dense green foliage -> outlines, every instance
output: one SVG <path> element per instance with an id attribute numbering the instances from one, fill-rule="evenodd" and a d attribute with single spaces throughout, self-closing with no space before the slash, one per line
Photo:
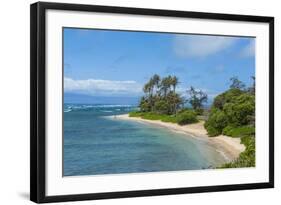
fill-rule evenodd
<path id="1" fill-rule="evenodd" d="M 138 117 L 149 120 L 160 120 L 164 122 L 168 122 L 177 123 L 177 118 L 172 115 L 160 114 L 149 112 L 141 112 L 135 111 L 137 112 L 130 112 L 129 115 L 131 117 Z"/>
<path id="2" fill-rule="evenodd" d="M 179 115 L 171 115 L 161 114 L 150 112 L 137 112 L 139 111 L 134 112 L 130 112 L 129 115 L 131 117 L 139 117 L 144 119 L 153 120 L 160 120 L 164 122 L 179 123 L 177 124 L 183 125 L 198 122 L 197 117 L 196 119 L 196 114 L 194 111 L 190 110 L 186 110 L 184 111 L 177 114 Z"/>
<path id="3" fill-rule="evenodd" d="M 210 111 L 209 117 L 205 124 L 205 128 L 206 128 L 210 136 L 215 136 L 220 134 L 229 130 L 229 128 L 237 128 L 248 125 L 254 126 L 255 118 L 255 96 L 248 92 L 244 91 L 234 88 L 233 88 L 221 94 L 216 97 Z M 244 130 L 240 129 L 235 131 L 242 131 Z"/>
<path id="4" fill-rule="evenodd" d="M 145 94 L 141 99 L 139 106 L 141 111 L 144 112 L 153 112 L 159 114 L 164 114 L 168 115 L 175 114 L 179 108 L 184 102 L 180 95 L 176 93 L 176 88 L 179 82 L 178 83 L 178 78 L 175 76 L 170 76 L 170 75 L 161 79 L 160 76 L 155 74 L 153 77 L 151 77 L 149 81 L 144 85 L 143 90 Z"/>
<path id="5" fill-rule="evenodd" d="M 222 111 L 214 107 L 212 107 L 208 120 L 204 123 L 206 124 L 204 125 L 208 132 L 209 136 L 216 136 L 222 133 L 222 131 L 227 125 L 227 115 Z"/>
<path id="6" fill-rule="evenodd" d="M 242 83 L 239 79 L 235 77 L 231 78 L 231 82 L 230 89 L 216 97 L 210 110 L 209 116 L 207 120 L 204 125 L 208 132 L 208 136 L 216 136 L 222 134 L 233 137 L 237 137 L 241 138 L 241 143 L 243 143 L 246 147 L 245 151 L 240 154 L 239 158 L 232 162 L 222 165 L 221 168 L 249 167 L 255 166 L 255 81 L 252 87 L 246 88 L 244 83 Z"/>
<path id="7" fill-rule="evenodd" d="M 250 125 L 245 125 L 247 126 L 236 127 L 228 126 L 224 128 L 222 133 L 225 135 L 235 137 L 241 137 L 254 136 L 255 134 L 255 129 L 254 127 Z"/>
<path id="8" fill-rule="evenodd" d="M 178 113 L 177 119 L 177 123 L 181 125 L 182 125 L 198 122 L 197 118 L 195 117 L 197 116 L 195 111 L 191 110 L 188 110 L 184 111 L 179 114 Z"/>

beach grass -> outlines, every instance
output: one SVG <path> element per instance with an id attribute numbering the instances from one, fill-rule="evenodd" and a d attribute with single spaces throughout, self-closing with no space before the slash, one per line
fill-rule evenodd
<path id="1" fill-rule="evenodd" d="M 228 126 L 223 129 L 222 133 L 225 135 L 233 137 L 242 137 L 251 136 L 255 135 L 255 127 L 251 125 L 246 125 L 244 126 L 235 127 L 231 126 Z"/>
<path id="2" fill-rule="evenodd" d="M 152 120 L 159 120 L 163 122 L 178 123 L 176 124 L 182 125 L 194 123 L 198 122 L 196 115 L 193 111 L 189 110 L 180 113 L 176 115 L 158 114 L 159 113 L 147 112 L 143 112 L 137 111 L 131 112 L 129 113 L 129 117 L 139 117 L 143 119 Z"/>
<path id="3" fill-rule="evenodd" d="M 139 112 L 135 111 L 137 112 L 131 112 L 129 113 L 129 117 L 138 117 L 149 120 L 160 120 L 164 122 L 178 123 L 177 122 L 177 117 L 173 115 L 158 114 L 150 112 Z"/>

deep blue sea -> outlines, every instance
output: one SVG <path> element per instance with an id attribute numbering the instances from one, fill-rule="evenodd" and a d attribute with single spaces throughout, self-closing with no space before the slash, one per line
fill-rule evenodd
<path id="1" fill-rule="evenodd" d="M 181 134 L 173 132 L 165 128 L 159 127 L 138 122 L 128 121 L 107 117 L 120 114 L 124 114 L 137 109 L 134 105 L 102 105 L 64 104 L 64 147 L 63 151 L 64 161 L 64 176 L 94 175 L 101 174 L 109 174 L 130 173 L 145 172 L 166 171 L 189 170 L 207 169 L 218 165 L 224 162 L 224 158 L 211 146 L 205 141 L 200 140 Z"/>

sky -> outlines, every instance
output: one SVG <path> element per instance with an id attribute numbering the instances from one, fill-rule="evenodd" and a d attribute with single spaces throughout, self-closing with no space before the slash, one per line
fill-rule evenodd
<path id="1" fill-rule="evenodd" d="M 154 74 L 158 74 L 162 77 L 169 75 L 176 75 L 179 79 L 179 84 L 177 90 L 182 96 L 186 95 L 186 90 L 192 86 L 207 93 L 210 100 L 220 93 L 228 89 L 230 84 L 230 78 L 236 76 L 248 86 L 252 84 L 251 76 L 255 76 L 255 38 L 206 35 L 164 33 L 103 30 L 89 29 L 82 29 L 64 28 L 64 45 L 63 49 L 64 71 L 64 90 L 66 102 L 75 101 L 83 102 L 82 98 L 88 103 L 102 98 L 107 99 L 122 99 L 129 102 L 128 98 L 139 98 L 142 94 L 142 87 L 149 79 Z"/>

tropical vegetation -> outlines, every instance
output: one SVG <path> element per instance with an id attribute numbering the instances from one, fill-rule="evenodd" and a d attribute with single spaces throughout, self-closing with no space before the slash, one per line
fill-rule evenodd
<path id="1" fill-rule="evenodd" d="M 139 106 L 140 111 L 135 112 L 131 112 L 129 115 L 132 117 L 140 117 L 145 119 L 156 120 L 161 120 L 165 122 L 170 122 L 177 123 L 181 125 L 193 123 L 198 122 L 197 117 L 198 114 L 202 114 L 203 110 L 203 104 L 207 102 L 207 95 L 201 90 L 197 90 L 193 87 L 185 91 L 190 97 L 186 99 L 176 92 L 177 87 L 179 83 L 178 77 L 170 75 L 162 78 L 155 73 L 143 87 L 143 91 L 145 95 L 141 98 Z M 186 108 L 186 103 L 190 104 L 191 108 Z"/>
<path id="2" fill-rule="evenodd" d="M 216 136 L 222 134 L 233 137 L 237 137 L 241 138 L 241 143 L 245 144 L 246 150 L 240 154 L 239 158 L 233 162 L 224 165 L 221 167 L 250 167 L 255 166 L 255 79 L 253 78 L 254 82 L 252 86 L 248 88 L 246 88 L 245 84 L 236 77 L 234 77 L 230 79 L 231 81 L 230 89 L 217 96 L 214 100 L 209 113 L 208 119 L 205 123 L 205 127 L 210 137 Z"/>
<path id="3" fill-rule="evenodd" d="M 239 137 L 246 148 L 245 151 L 240 154 L 239 158 L 232 162 L 225 164 L 218 168 L 243 167 L 251 167 L 255 166 L 255 78 L 252 77 L 253 82 L 252 86 L 248 87 L 236 77 L 232 77 L 230 80 L 231 83 L 229 89 L 215 97 L 211 106 L 210 109 L 204 109 L 204 104 L 207 103 L 208 95 L 201 90 L 196 89 L 192 86 L 188 89 L 186 89 L 186 98 L 175 92 L 179 83 L 179 79 L 175 76 L 161 77 L 155 73 L 143 87 L 144 96 L 141 99 L 139 105 L 140 110 L 129 113 L 129 117 L 139 117 L 150 120 L 159 120 L 166 122 L 176 123 L 182 125 L 199 122 L 203 115 L 205 122 L 204 126 L 207 131 L 209 136 L 212 137 L 222 134 L 232 137 Z"/>

